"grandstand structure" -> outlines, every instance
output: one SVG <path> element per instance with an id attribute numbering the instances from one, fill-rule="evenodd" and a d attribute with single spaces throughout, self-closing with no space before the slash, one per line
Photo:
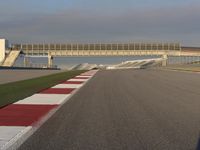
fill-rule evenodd
<path id="1" fill-rule="evenodd" d="M 181 51 L 181 47 L 179 43 L 146 43 L 142 42 L 140 43 L 136 43 L 132 42 L 134 43 L 110 43 L 84 44 L 78 44 L 74 43 L 66 44 L 13 44 L 12 47 L 14 49 L 21 50 L 26 56 L 33 57 L 44 56 L 48 56 L 48 66 L 52 66 L 53 64 L 53 57 L 60 56 L 127 56 L 148 55 L 162 55 L 165 60 L 167 59 L 167 53 L 170 51 L 174 51 L 179 52 Z M 166 63 L 162 64 L 165 65 Z"/>
<path id="2" fill-rule="evenodd" d="M 29 56 L 44 56 L 49 54 L 50 53 L 55 56 L 72 56 L 99 55 L 130 55 L 133 53 L 128 53 L 126 52 L 141 51 L 146 51 L 144 52 L 151 51 L 180 51 L 181 47 L 179 43 L 111 43 L 107 44 L 103 43 L 95 44 L 76 44 L 72 43 L 74 44 L 14 44 L 12 45 L 13 49 L 15 49 L 22 50 L 24 54 L 28 55 Z"/>
<path id="3" fill-rule="evenodd" d="M 180 43 L 155 43 L 135 42 L 131 42 L 129 43 L 75 43 L 55 44 L 51 43 L 35 44 L 30 43 L 26 44 L 9 44 L 11 45 L 9 51 L 6 55 L 8 56 L 6 57 L 2 56 L 2 64 L 6 66 L 12 66 L 18 55 L 21 53 L 25 55 L 25 57 L 48 57 L 48 65 L 49 67 L 53 65 L 53 58 L 55 57 L 59 57 L 82 56 L 161 56 L 162 59 L 163 57 L 163 65 L 165 66 L 167 62 L 168 56 L 200 56 L 200 52 L 191 51 L 193 52 L 187 51 L 182 51 Z M 12 56 L 10 55 L 14 56 L 16 57 L 10 57 Z"/>
<path id="4" fill-rule="evenodd" d="M 151 43 L 139 42 L 141 43 L 135 42 L 131 42 L 129 43 L 85 43 L 79 44 L 81 43 L 75 44 L 77 43 L 55 44 L 51 44 L 53 43 L 47 44 L 14 44 L 13 43 L 12 48 L 20 50 L 28 57 L 48 57 L 48 66 L 52 66 L 53 64 L 53 58 L 55 57 L 59 57 L 82 56 L 160 56 L 164 59 L 162 65 L 166 67 L 167 63 L 168 56 L 200 56 L 200 53 L 192 52 L 186 52 L 181 51 L 181 47 L 180 43 Z"/>

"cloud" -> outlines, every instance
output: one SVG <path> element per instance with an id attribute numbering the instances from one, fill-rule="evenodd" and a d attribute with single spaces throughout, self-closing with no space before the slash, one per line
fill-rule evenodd
<path id="1" fill-rule="evenodd" d="M 183 42 L 184 45 L 192 45 L 199 46 L 200 32 L 200 6 L 198 2 L 189 6 L 183 5 L 185 6 L 161 7 L 144 9 L 128 9 L 122 12 L 115 11 L 111 13 L 105 12 L 92 11 L 85 9 L 71 9 L 63 10 L 55 13 L 29 13 L 25 14 L 21 13 L 17 14 L 9 19 L 5 20 L 0 20 L 0 34 L 15 42 L 66 42 L 70 41 L 75 42 L 93 42 L 100 41 L 104 42 L 111 41 L 139 41 L 143 40 L 148 41 L 173 41 L 175 40 Z"/>

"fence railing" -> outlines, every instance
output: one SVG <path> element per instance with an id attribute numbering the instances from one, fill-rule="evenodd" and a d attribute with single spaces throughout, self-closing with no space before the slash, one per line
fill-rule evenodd
<path id="1" fill-rule="evenodd" d="M 72 43 L 74 44 L 14 44 L 13 43 L 12 48 L 18 49 L 22 49 L 24 51 L 40 51 L 59 50 L 181 50 L 181 48 L 180 43 L 122 43 L 112 43 L 104 44 L 106 43 L 88 44 L 76 44 Z"/>

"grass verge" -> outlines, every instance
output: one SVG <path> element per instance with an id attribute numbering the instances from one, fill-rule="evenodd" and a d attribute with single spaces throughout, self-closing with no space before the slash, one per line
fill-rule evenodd
<path id="1" fill-rule="evenodd" d="M 0 107 L 2 107 L 15 102 L 19 100 L 23 99 L 32 95 L 42 90 L 53 86 L 61 82 L 71 78 L 75 76 L 80 74 L 86 71 L 66 71 L 68 72 L 64 72 L 50 75 L 36 78 L 20 81 L 10 83 L 2 84 L 0 86 Z"/>

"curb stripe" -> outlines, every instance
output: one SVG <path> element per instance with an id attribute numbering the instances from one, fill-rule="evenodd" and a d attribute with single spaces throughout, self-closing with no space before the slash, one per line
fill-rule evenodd
<path id="1" fill-rule="evenodd" d="M 62 103 L 66 98 L 70 96 L 70 94 L 34 94 L 34 95 L 23 100 L 19 101 L 13 104 L 27 104 L 42 105 L 58 105 Z"/>
<path id="2" fill-rule="evenodd" d="M 81 84 L 85 82 L 82 81 L 66 81 L 61 84 Z"/>
<path id="3" fill-rule="evenodd" d="M 93 76 L 88 76 L 84 75 L 86 76 L 82 75 L 77 76 L 75 77 L 86 77 L 91 78 Z"/>
<path id="4" fill-rule="evenodd" d="M 59 84 L 53 87 L 51 88 L 79 88 L 84 84 Z"/>
<path id="5" fill-rule="evenodd" d="M 72 96 L 72 92 L 77 89 L 84 85 L 86 81 L 88 81 L 98 70 L 93 70 L 81 74 L 71 79 L 54 86 L 39 93 L 33 95 L 24 99 L 0 109 L 0 149 L 16 149 L 30 136 L 45 122 L 45 118 L 47 119 L 57 111 L 62 105 L 65 102 Z"/>
<path id="6" fill-rule="evenodd" d="M 67 81 L 79 81 L 84 82 L 82 81 L 87 81 L 89 79 L 77 79 L 73 78 Z"/>
<path id="7" fill-rule="evenodd" d="M 48 94 L 69 94 L 76 89 L 72 88 L 48 88 L 50 89 L 45 90 L 39 93 Z"/>
<path id="8" fill-rule="evenodd" d="M 73 79 L 89 79 L 89 77 L 76 77 Z"/>
<path id="9" fill-rule="evenodd" d="M 2 109 L 0 109 L 0 126 L 29 126 L 33 124 L 33 123 L 37 121 L 43 116 L 46 114 L 52 109 L 58 106 L 56 105 L 24 105 L 12 104 Z"/>

